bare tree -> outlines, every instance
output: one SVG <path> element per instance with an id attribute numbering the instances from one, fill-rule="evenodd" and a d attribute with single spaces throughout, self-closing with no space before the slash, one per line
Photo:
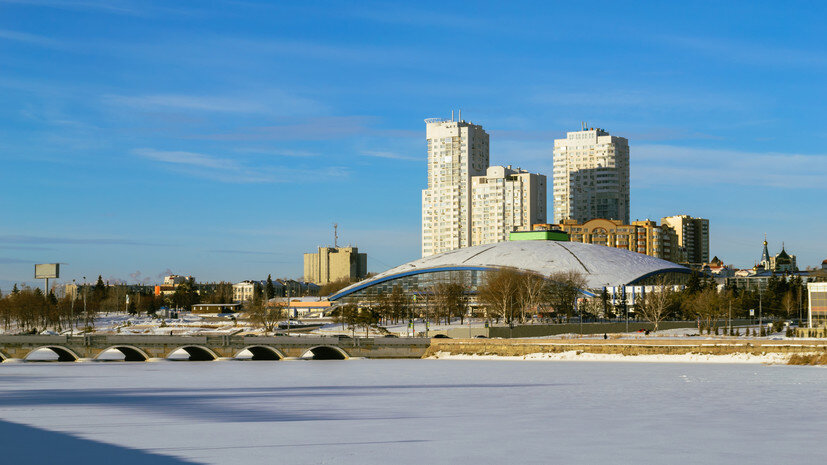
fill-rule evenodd
<path id="1" fill-rule="evenodd" d="M 657 279 L 655 284 L 650 292 L 646 292 L 638 309 L 639 314 L 647 321 L 653 324 L 653 331 L 657 331 L 660 323 L 666 318 L 669 312 L 669 308 L 674 296 L 674 292 L 673 288 L 664 277 Z"/>
<path id="2" fill-rule="evenodd" d="M 493 316 L 498 320 L 502 317 L 509 325 L 513 324 L 515 312 L 519 305 L 518 301 L 520 273 L 514 270 L 506 269 L 498 269 L 487 274 L 485 281 L 478 289 L 478 300 L 488 309 L 489 317 Z"/>
<path id="3" fill-rule="evenodd" d="M 586 287 L 586 280 L 584 275 L 576 271 L 568 271 L 564 272 L 557 272 L 550 275 L 548 279 L 548 283 L 546 287 L 546 299 L 552 306 L 558 315 L 563 314 L 570 318 L 574 313 L 576 308 L 576 303 L 581 294 L 581 290 Z"/>
<path id="4" fill-rule="evenodd" d="M 525 323 L 527 311 L 532 311 L 538 308 L 543 300 L 543 298 L 548 282 L 543 276 L 533 273 L 522 273 L 519 278 L 519 286 L 518 299 L 521 312 L 520 316 L 521 323 Z"/>
<path id="5" fill-rule="evenodd" d="M 359 322 L 359 309 L 354 303 L 347 303 L 340 306 L 333 311 L 333 316 L 334 322 L 341 323 L 344 330 L 345 325 L 349 326 L 353 334 L 355 335 L 356 326 Z"/>
<path id="6" fill-rule="evenodd" d="M 797 310 L 797 301 L 795 295 L 793 291 L 789 291 L 784 294 L 781 303 L 787 318 L 791 318 L 795 313 L 796 308 Z"/>
<path id="7" fill-rule="evenodd" d="M 271 303 L 256 299 L 250 306 L 249 311 L 250 319 L 254 324 L 263 328 L 265 332 L 273 332 L 277 327 L 278 323 L 284 319 L 287 313 L 286 302 L 277 302 Z"/>
<path id="8" fill-rule="evenodd" d="M 683 301 L 688 313 L 693 314 L 698 318 L 709 331 L 713 331 L 717 329 L 717 324 L 719 320 L 726 316 L 727 312 L 725 309 L 728 305 L 728 301 L 714 288 L 706 288 Z"/>

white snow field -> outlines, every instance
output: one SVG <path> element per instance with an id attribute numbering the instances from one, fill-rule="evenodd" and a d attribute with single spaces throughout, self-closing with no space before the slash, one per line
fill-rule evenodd
<path id="1" fill-rule="evenodd" d="M 827 426 L 827 369 L 819 367 L 743 364 L 638 363 L 475 360 L 350 360 L 342 361 L 90 363 L 7 363 L 0 366 L 0 463 L 175 464 L 192 463 L 247 464 L 824 464 L 827 458 L 822 439 Z"/>

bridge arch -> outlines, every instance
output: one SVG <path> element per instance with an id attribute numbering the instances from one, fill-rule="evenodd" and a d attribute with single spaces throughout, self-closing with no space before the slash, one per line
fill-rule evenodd
<path id="1" fill-rule="evenodd" d="M 252 355 L 250 359 L 255 361 L 260 360 L 281 360 L 285 358 L 284 354 L 276 348 L 263 345 L 253 345 L 244 348 L 234 355 L 234 359 L 240 359 L 241 354 L 245 351 L 249 351 Z"/>
<path id="2" fill-rule="evenodd" d="M 99 352 L 94 358 L 96 360 L 101 360 L 100 357 L 106 352 L 112 350 L 116 350 L 120 352 L 124 355 L 124 361 L 131 362 L 136 361 L 140 362 L 147 361 L 150 357 L 146 352 L 137 347 L 126 345 L 116 345 L 107 348 Z"/>
<path id="3" fill-rule="evenodd" d="M 215 352 L 206 347 L 198 345 L 185 345 L 177 348 L 171 351 L 166 357 L 168 360 L 176 352 L 183 349 L 189 356 L 188 361 L 213 361 L 218 359 L 219 357 Z"/>
<path id="4" fill-rule="evenodd" d="M 52 345 L 48 346 L 44 346 L 38 347 L 28 352 L 24 359 L 24 360 L 28 360 L 31 355 L 40 350 L 46 349 L 50 350 L 58 356 L 57 362 L 73 362 L 77 361 L 80 357 L 74 352 L 72 350 L 62 346 L 55 346 Z"/>
<path id="5" fill-rule="evenodd" d="M 301 358 L 317 360 L 345 360 L 351 357 L 343 350 L 337 346 L 321 345 L 319 346 L 312 347 L 303 354 Z"/>

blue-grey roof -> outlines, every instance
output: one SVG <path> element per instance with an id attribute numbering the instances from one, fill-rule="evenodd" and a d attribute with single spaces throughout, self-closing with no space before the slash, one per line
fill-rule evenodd
<path id="1" fill-rule="evenodd" d="M 662 272 L 690 273 L 688 268 L 657 258 L 622 249 L 576 242 L 548 241 L 514 241 L 483 245 L 459 249 L 419 259 L 393 268 L 342 290 L 330 298 L 333 300 L 370 285 L 391 279 L 397 275 L 421 273 L 430 270 L 512 268 L 541 274 L 547 276 L 555 272 L 578 271 L 585 276 L 588 288 L 596 289 L 608 286 L 631 284 L 650 275 Z"/>

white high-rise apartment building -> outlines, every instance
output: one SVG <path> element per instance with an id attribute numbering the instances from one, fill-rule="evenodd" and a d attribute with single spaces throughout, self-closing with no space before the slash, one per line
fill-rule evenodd
<path id="1" fill-rule="evenodd" d="M 489 167 L 489 136 L 481 126 L 460 120 L 455 122 L 452 115 L 451 120 L 425 119 L 428 150 L 428 187 L 422 191 L 422 257 L 465 247 L 507 240 L 510 232 L 516 230 L 530 230 L 532 224 L 546 222 L 546 177 L 510 167 Z"/>
<path id="2" fill-rule="evenodd" d="M 514 170 L 510 167 L 492 166 L 487 169 L 486 175 L 472 177 L 472 245 L 493 243 L 507 240 L 510 232 L 518 230 L 531 230 L 532 224 L 546 223 L 546 176 L 525 171 L 518 168 Z"/>
<path id="3" fill-rule="evenodd" d="M 618 220 L 625 224 L 629 224 L 630 216 L 629 151 L 628 139 L 612 136 L 603 129 L 584 127 L 582 131 L 568 132 L 566 139 L 556 139 L 554 143 L 553 158 L 553 194 L 554 222 L 559 224 L 563 219 L 573 219 L 582 224 L 596 218 Z"/>
<path id="4" fill-rule="evenodd" d="M 422 257 L 471 245 L 471 176 L 484 175 L 489 164 L 489 136 L 480 126 L 460 120 L 455 122 L 452 116 L 451 120 L 437 119 L 425 119 L 428 156 L 428 187 L 422 193 Z"/>

